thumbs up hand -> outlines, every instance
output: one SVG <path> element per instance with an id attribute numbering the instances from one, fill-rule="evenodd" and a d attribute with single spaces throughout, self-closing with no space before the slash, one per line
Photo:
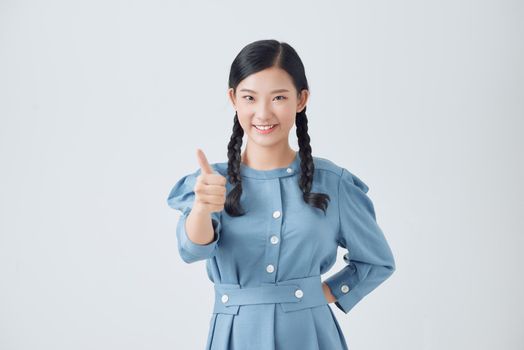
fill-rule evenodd
<path id="1" fill-rule="evenodd" d="M 224 209 L 224 207 L 226 196 L 226 187 L 227 179 L 223 176 L 215 172 L 209 163 L 203 151 L 198 148 L 197 153 L 198 160 L 201 170 L 201 174 L 197 177 L 195 187 L 194 186 L 195 198 L 194 209 L 200 212 L 212 213 L 213 212 L 218 212 Z"/>

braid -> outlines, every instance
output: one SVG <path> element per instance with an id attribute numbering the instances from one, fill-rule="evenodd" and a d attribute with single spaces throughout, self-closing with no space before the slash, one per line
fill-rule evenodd
<path id="1" fill-rule="evenodd" d="M 301 112 L 297 113 L 296 122 L 296 133 L 298 138 L 299 150 L 301 161 L 300 168 L 301 166 L 301 174 L 299 182 L 299 186 L 303 193 L 303 198 L 305 202 L 324 211 L 326 215 L 326 209 L 330 200 L 329 195 L 322 193 L 312 193 L 311 190 L 313 180 L 314 168 L 314 163 L 312 155 L 312 150 L 310 144 L 310 138 L 308 134 L 308 125 L 307 127 L 308 120 L 306 114 L 306 108 L 305 106 Z"/>
<path id="2" fill-rule="evenodd" d="M 224 207 L 226 212 L 231 216 L 240 216 L 245 214 L 240 204 L 240 199 L 242 192 L 242 185 L 240 172 L 241 158 L 241 147 L 242 145 L 244 132 L 239 122 L 237 113 L 235 111 L 233 130 L 228 147 L 228 167 L 227 172 L 229 176 L 229 181 L 234 187 L 227 196 Z"/>

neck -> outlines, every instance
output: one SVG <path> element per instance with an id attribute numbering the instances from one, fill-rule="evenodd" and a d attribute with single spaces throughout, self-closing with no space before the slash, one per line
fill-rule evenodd
<path id="1" fill-rule="evenodd" d="M 262 147 L 255 144 L 251 145 L 247 143 L 245 151 L 241 156 L 241 162 L 251 168 L 258 170 L 268 170 L 285 167 L 292 163 L 296 155 L 294 150 L 287 143 L 282 145 L 276 145 L 272 147 Z"/>

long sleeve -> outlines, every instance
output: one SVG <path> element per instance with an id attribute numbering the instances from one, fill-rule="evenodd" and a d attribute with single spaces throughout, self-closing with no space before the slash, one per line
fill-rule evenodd
<path id="1" fill-rule="evenodd" d="M 195 187 L 197 177 L 200 173 L 202 169 L 198 169 L 194 172 L 184 176 L 176 182 L 169 194 L 167 202 L 170 207 L 181 212 L 176 229 L 177 243 L 180 256 L 187 263 L 191 263 L 196 261 L 203 260 L 213 257 L 216 253 L 218 242 L 220 238 L 221 224 L 221 212 L 215 212 L 211 213 L 212 223 L 215 233 L 214 240 L 207 244 L 198 244 L 190 240 L 185 229 L 185 223 L 188 216 L 191 211 L 195 198 L 194 185 Z"/>
<path id="2" fill-rule="evenodd" d="M 395 262 L 392 252 L 384 235 L 376 220 L 374 206 L 367 194 L 369 188 L 364 182 L 344 168 L 343 168 L 339 183 L 338 193 L 339 213 L 339 225 L 338 244 L 349 251 L 343 256 L 346 266 L 325 280 L 337 300 L 334 304 L 346 314 L 363 298 L 389 277 L 395 270 Z"/>

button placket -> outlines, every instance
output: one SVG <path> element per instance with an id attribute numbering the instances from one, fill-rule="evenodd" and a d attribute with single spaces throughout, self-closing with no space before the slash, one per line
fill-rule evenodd
<path id="1" fill-rule="evenodd" d="M 281 186 L 281 181 L 279 176 L 277 178 L 270 180 L 273 194 L 268 204 L 267 220 L 270 221 L 267 234 L 265 252 L 265 273 L 264 282 L 274 283 L 277 279 L 278 265 L 280 251 L 279 246 L 281 232 L 283 213 L 282 208 L 283 206 Z"/>

